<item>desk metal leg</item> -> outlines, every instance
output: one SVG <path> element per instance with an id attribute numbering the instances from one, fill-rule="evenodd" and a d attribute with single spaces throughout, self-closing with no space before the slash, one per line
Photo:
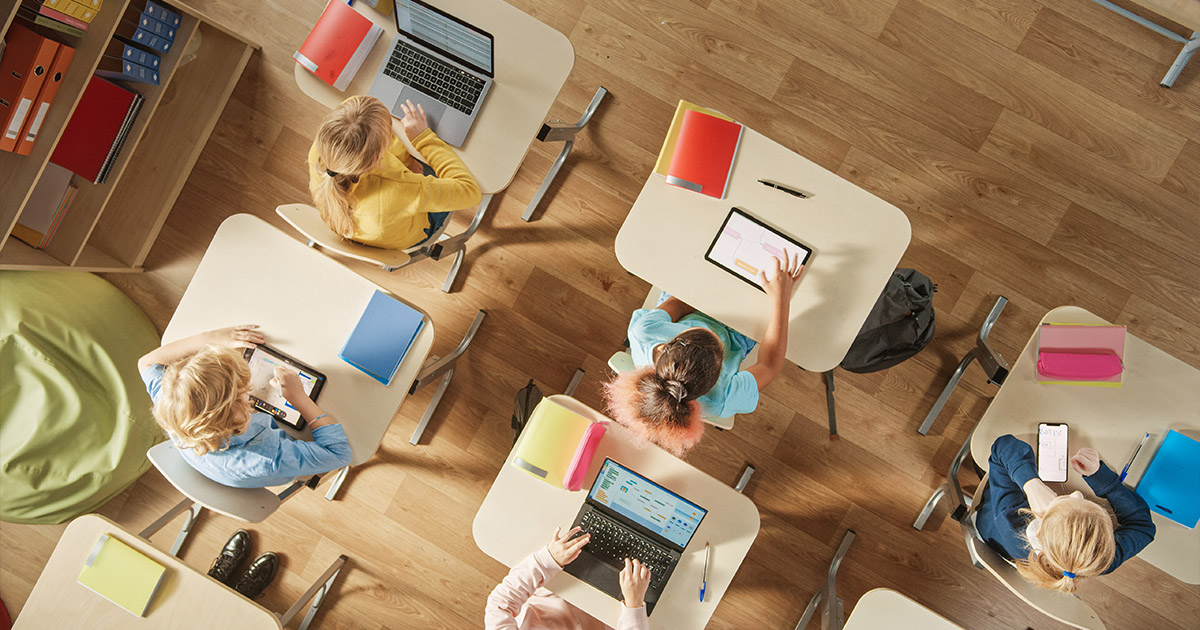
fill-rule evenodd
<path id="1" fill-rule="evenodd" d="M 826 385 L 827 401 L 827 409 L 830 434 L 831 438 L 837 438 L 836 411 L 835 399 L 834 392 L 835 388 L 833 371 L 831 370 L 824 373 Z"/>
<path id="2" fill-rule="evenodd" d="M 342 568 L 348 560 L 347 556 L 341 554 L 330 566 L 297 600 L 288 610 L 281 615 L 277 615 L 280 620 L 280 625 L 284 627 L 297 615 L 307 602 L 311 599 L 312 604 L 300 625 L 298 630 L 306 630 L 320 607 Z"/>
<path id="3" fill-rule="evenodd" d="M 606 88 L 600 87 L 578 121 L 574 124 L 567 124 L 559 122 L 544 123 L 537 136 L 537 140 L 545 142 L 563 141 L 565 144 L 522 216 L 522 220 L 528 222 L 563 165 L 573 146 L 575 135 L 587 125 L 600 103 L 607 94 Z"/>
<path id="4" fill-rule="evenodd" d="M 578 368 L 564 392 L 565 396 L 572 396 L 584 377 L 585 372 L 582 368 Z"/>
<path id="5" fill-rule="evenodd" d="M 138 535 L 143 538 L 148 539 L 181 513 L 188 512 L 179 532 L 169 552 L 172 556 L 176 556 L 190 533 L 192 526 L 203 508 L 201 504 L 186 497 L 141 531 Z"/>
<path id="6" fill-rule="evenodd" d="M 1193 32 L 1185 45 L 1160 83 L 1161 87 L 1170 88 L 1192 56 L 1200 47 L 1200 32 Z"/>
<path id="7" fill-rule="evenodd" d="M 970 363 L 976 359 L 975 350 L 971 350 L 961 361 L 949 381 L 940 394 L 938 398 L 918 430 L 919 434 L 926 435 L 930 429 L 954 390 L 957 386 Z"/>
<path id="8" fill-rule="evenodd" d="M 752 464 L 747 463 L 739 479 L 734 486 L 735 490 L 740 493 L 743 493 L 753 475 L 756 471 L 756 469 Z"/>
<path id="9" fill-rule="evenodd" d="M 844 624 L 844 603 L 836 594 L 836 574 L 856 535 L 852 529 L 847 531 L 830 565 L 827 575 L 827 581 L 825 587 L 816 593 L 810 601 L 797 625 L 795 630 L 804 630 L 810 621 L 819 603 L 824 599 L 825 603 L 822 615 L 822 630 L 841 630 Z"/>
<path id="10" fill-rule="evenodd" d="M 442 288 L 443 292 L 449 293 L 459 270 L 465 253 L 465 243 L 478 229 L 492 199 L 493 194 L 485 194 L 482 198 L 469 226 L 464 232 L 438 241 L 429 248 L 428 256 L 436 261 L 451 253 L 455 254 L 455 259 L 447 276 Z"/>
<path id="11" fill-rule="evenodd" d="M 337 493 L 346 479 L 347 478 L 350 467 L 346 466 L 337 471 L 331 481 L 330 486 L 326 493 L 325 498 L 330 501 L 334 500 Z"/>
<path id="12" fill-rule="evenodd" d="M 479 310 L 467 332 L 456 349 L 448 355 L 423 368 L 408 390 L 410 395 L 429 384 L 440 377 L 441 381 L 416 428 L 410 439 L 410 444 L 417 445 L 427 425 L 445 392 L 453 375 L 456 361 L 466 351 L 486 316 L 486 311 Z"/>

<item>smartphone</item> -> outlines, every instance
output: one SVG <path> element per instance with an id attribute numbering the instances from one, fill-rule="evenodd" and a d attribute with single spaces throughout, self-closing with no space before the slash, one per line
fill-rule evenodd
<path id="1" fill-rule="evenodd" d="M 1068 426 L 1064 423 L 1038 423 L 1038 449 L 1037 453 L 1038 475 L 1040 479 L 1046 482 L 1063 482 L 1067 481 L 1068 457 Z"/>

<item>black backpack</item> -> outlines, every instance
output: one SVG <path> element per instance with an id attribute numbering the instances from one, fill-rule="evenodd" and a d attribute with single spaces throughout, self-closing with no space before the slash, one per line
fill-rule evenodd
<path id="1" fill-rule="evenodd" d="M 543 398 L 543 394 L 535 384 L 532 378 L 527 385 L 518 390 L 514 403 L 514 411 L 512 417 L 512 427 L 514 431 L 514 445 L 515 445 L 523 429 L 531 416 L 533 411 Z"/>
<path id="2" fill-rule="evenodd" d="M 932 340 L 934 333 L 934 310 L 931 303 L 936 287 L 927 276 L 912 269 L 898 268 L 892 275 L 848 351 L 840 366 L 850 372 L 865 373 L 889 368 L 917 354 Z"/>

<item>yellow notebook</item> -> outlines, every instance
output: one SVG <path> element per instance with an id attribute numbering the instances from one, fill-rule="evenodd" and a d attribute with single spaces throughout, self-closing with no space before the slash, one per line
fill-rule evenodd
<path id="1" fill-rule="evenodd" d="M 107 534 L 102 534 L 93 547 L 78 577 L 79 583 L 132 613 L 143 617 L 161 582 L 166 570 L 163 566 L 134 549 Z"/>
<path id="2" fill-rule="evenodd" d="M 673 118 L 654 168 L 654 172 L 665 176 L 668 172 L 682 123 L 684 112 L 691 110 L 711 115 L 724 120 L 733 121 L 731 117 L 686 101 L 680 100 Z"/>

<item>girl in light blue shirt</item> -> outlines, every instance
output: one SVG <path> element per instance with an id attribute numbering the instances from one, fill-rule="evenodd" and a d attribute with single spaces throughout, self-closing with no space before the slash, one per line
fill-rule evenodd
<path id="1" fill-rule="evenodd" d="M 312 428 L 313 442 L 295 440 L 279 428 L 270 415 L 253 411 L 249 400 L 250 370 L 240 351 L 265 341 L 257 326 L 238 326 L 203 333 L 162 346 L 142 357 L 137 365 L 154 405 L 154 416 L 185 459 L 195 469 L 216 482 L 233 487 L 251 488 L 284 485 L 299 477 L 328 472 L 351 464 L 352 453 L 343 427 L 307 397 L 297 375 L 277 367 L 274 379 L 286 400 L 298 410 Z"/>
<path id="2" fill-rule="evenodd" d="M 770 299 L 771 307 L 757 362 L 743 371 L 739 367 L 754 346 L 754 342 L 674 297 L 669 297 L 654 309 L 640 309 L 633 314 L 628 331 L 630 350 L 637 369 L 619 375 L 605 387 L 608 409 L 611 417 L 647 441 L 652 442 L 681 457 L 699 441 L 704 429 L 702 417 L 727 417 L 756 410 L 760 390 L 768 385 L 782 369 L 786 354 L 790 300 L 803 267 L 795 254 L 786 260 L 777 259 L 774 268 L 759 272 L 759 281 Z"/>

